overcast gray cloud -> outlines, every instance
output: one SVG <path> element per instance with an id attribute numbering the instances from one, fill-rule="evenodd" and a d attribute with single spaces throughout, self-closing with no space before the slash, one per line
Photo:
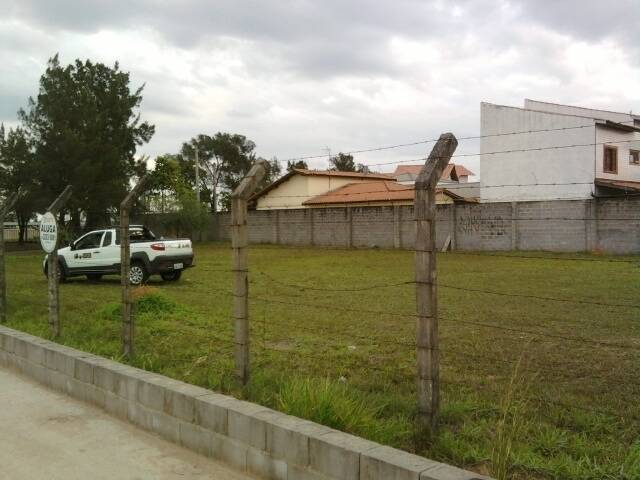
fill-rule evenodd
<path id="1" fill-rule="evenodd" d="M 117 61 L 132 74 L 134 85 L 146 83 L 142 115 L 157 126 L 157 134 L 144 151 L 153 155 L 178 149 L 180 142 L 198 133 L 221 131 L 241 132 L 257 142 L 259 154 L 283 158 L 321 152 L 326 146 L 334 151 L 411 141 L 449 130 L 461 136 L 478 133 L 480 100 L 520 105 L 524 97 L 612 109 L 640 111 L 640 57 L 636 41 L 640 12 L 637 0 L 619 0 L 607 3 L 594 0 L 469 0 L 451 1 L 399 0 L 391 2 L 356 0 L 227 1 L 136 1 L 24 0 L 17 2 L 0 0 L 0 66 L 0 120 L 11 125 L 16 121 L 15 111 L 37 92 L 37 83 L 48 58 L 59 51 L 63 63 L 79 57 L 110 63 Z M 422 155 L 428 146 L 359 155 L 356 160 L 371 163 L 409 159 Z M 473 152 L 477 145 L 463 142 L 460 151 Z M 469 158 L 464 162 L 477 169 L 477 159 Z"/>

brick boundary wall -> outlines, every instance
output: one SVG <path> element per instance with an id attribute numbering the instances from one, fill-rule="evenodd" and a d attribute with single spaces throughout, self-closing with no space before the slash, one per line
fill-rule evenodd
<path id="1" fill-rule="evenodd" d="M 290 480 L 482 480 L 486 477 L 369 441 L 260 406 L 64 346 L 0 325 L 0 365 L 11 368 L 55 390 L 95 405 L 113 415 L 159 435 L 165 439 L 218 460 L 235 468 L 267 479 Z"/>
<path id="2" fill-rule="evenodd" d="M 563 252 L 586 251 L 600 251 L 617 254 L 640 254 L 640 197 L 602 199 L 437 205 L 436 245 L 440 249 L 449 235 L 453 250 L 482 251 L 539 250 Z M 372 206 L 317 209 L 299 209 L 251 211 L 248 216 L 250 242 L 288 245 L 337 247 L 392 248 L 412 249 L 415 241 L 415 231 L 412 206 Z M 203 237 L 210 240 L 229 240 L 229 214 L 219 212 Z M 162 216 L 145 217 L 162 232 Z"/>

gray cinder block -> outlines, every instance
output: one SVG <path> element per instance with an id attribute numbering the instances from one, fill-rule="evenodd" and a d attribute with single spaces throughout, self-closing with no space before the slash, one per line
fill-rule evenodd
<path id="1" fill-rule="evenodd" d="M 421 473 L 428 469 L 440 466 L 442 464 L 386 446 L 379 446 L 379 447 L 363 452 L 360 458 L 360 467 L 361 469 L 360 480 L 376 480 L 380 479 L 397 480 L 419 480 Z"/>
<path id="2" fill-rule="evenodd" d="M 266 446 L 266 432 L 265 423 L 261 420 L 255 417 L 256 413 L 270 410 L 265 407 L 236 399 L 231 399 L 223 404 L 228 408 L 228 433 L 229 437 L 242 441 L 248 445 L 259 449 L 264 450 Z"/>
<path id="3" fill-rule="evenodd" d="M 179 440 L 180 444 L 203 455 L 212 456 L 213 432 L 194 424 L 183 422 L 179 422 Z"/>
<path id="4" fill-rule="evenodd" d="M 288 474 L 287 463 L 283 460 L 275 459 L 266 452 L 253 448 L 249 448 L 247 452 L 247 471 L 260 477 L 275 480 L 287 480 L 287 472 Z"/>
<path id="5" fill-rule="evenodd" d="M 330 432 L 330 428 L 315 423 L 274 411 L 258 412 L 255 416 L 265 421 L 266 435 L 266 451 L 270 453 L 275 459 L 283 459 L 287 461 L 303 467 L 309 465 L 309 437 L 313 435 L 318 435 Z"/>
<path id="6" fill-rule="evenodd" d="M 176 382 L 176 385 L 168 385 L 165 387 L 164 412 L 186 422 L 195 423 L 195 402 L 198 397 L 208 395 L 210 392 L 197 386 Z"/>
<path id="7" fill-rule="evenodd" d="M 210 393 L 207 395 L 196 397 L 194 402 L 195 410 L 195 422 L 199 425 L 220 434 L 227 435 L 228 431 L 228 411 L 224 404 L 232 399 L 226 396 L 214 393 Z"/>
<path id="8" fill-rule="evenodd" d="M 360 476 L 360 453 L 379 447 L 379 444 L 372 442 L 344 433 L 336 431 L 329 431 L 331 432 L 318 435 L 314 435 L 310 437 L 310 466 L 315 470 L 322 474 L 338 480 L 358 480 Z"/>
<path id="9" fill-rule="evenodd" d="M 489 477 L 464 470 L 445 464 L 439 464 L 439 465 L 422 473 L 419 480 L 493 480 Z"/>
<path id="10" fill-rule="evenodd" d="M 245 471 L 247 467 L 248 446 L 245 443 L 231 439 L 227 436 L 213 433 L 212 440 L 212 457 L 225 463 L 241 471 Z"/>

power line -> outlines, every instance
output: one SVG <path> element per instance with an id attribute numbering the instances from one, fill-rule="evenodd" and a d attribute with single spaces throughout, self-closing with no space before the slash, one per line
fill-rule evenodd
<path id="1" fill-rule="evenodd" d="M 450 158 L 474 157 L 477 156 L 502 154 L 509 153 L 519 153 L 537 151 L 542 151 L 558 149 L 573 148 L 615 144 L 638 143 L 637 138 L 632 140 L 625 140 L 606 142 L 585 143 L 579 144 L 562 145 L 542 147 L 515 149 L 503 150 L 488 152 L 461 154 L 453 154 Z M 420 157 L 422 158 L 411 160 L 403 160 L 370 164 L 366 165 L 370 167 L 399 164 L 414 161 L 425 161 L 430 157 Z"/>
<path id="2" fill-rule="evenodd" d="M 589 128 L 595 128 L 596 124 L 576 126 L 542 129 L 533 129 L 500 133 L 494 134 L 466 136 L 457 138 L 458 141 L 474 140 L 478 139 L 516 135 L 525 134 L 530 134 L 555 131 L 562 131 Z M 346 155 L 374 152 L 433 143 L 437 142 L 439 138 L 432 138 L 406 143 L 402 143 L 391 145 L 375 147 L 371 147 L 343 152 L 340 152 Z M 281 162 L 285 162 L 324 158 L 328 158 L 332 155 L 330 154 L 318 154 L 293 157 L 281 160 Z M 622 124 L 633 123 L 635 121 L 627 121 L 625 122 L 618 122 Z"/>

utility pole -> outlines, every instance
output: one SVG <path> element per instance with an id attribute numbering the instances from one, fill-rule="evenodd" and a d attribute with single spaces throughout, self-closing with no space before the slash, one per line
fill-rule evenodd
<path id="1" fill-rule="evenodd" d="M 197 146 L 195 149 L 195 181 L 196 197 L 198 205 L 200 205 L 200 193 L 199 172 L 200 168 L 199 161 L 199 154 Z"/>

